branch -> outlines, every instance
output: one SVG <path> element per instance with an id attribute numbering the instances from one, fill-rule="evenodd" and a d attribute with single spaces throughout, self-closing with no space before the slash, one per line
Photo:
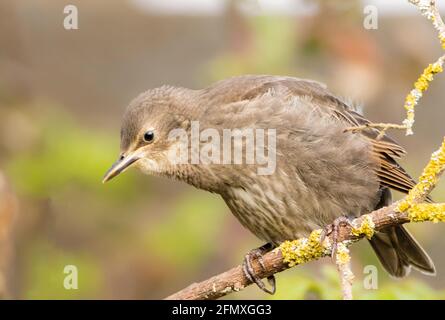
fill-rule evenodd
<path id="1" fill-rule="evenodd" d="M 372 212 L 353 220 L 351 225 L 340 225 L 338 240 L 346 247 L 364 237 L 371 238 L 376 231 L 410 222 L 439 221 L 445 222 L 445 203 L 437 204 L 423 203 L 436 185 L 440 176 L 445 169 L 445 137 L 442 145 L 432 156 L 419 179 L 419 183 L 415 186 L 405 198 L 391 205 Z M 327 236 L 321 244 L 321 229 L 313 231 L 308 238 L 302 238 L 297 240 L 284 242 L 280 247 L 268 253 L 263 256 L 264 268 L 254 261 L 253 266 L 255 273 L 262 279 L 297 265 L 316 260 L 331 254 L 332 235 Z M 165 298 L 172 300 L 207 300 L 220 298 L 230 293 L 239 291 L 252 284 L 244 275 L 241 265 L 227 271 L 202 282 L 193 284 L 182 290 Z M 337 251 L 337 260 L 348 259 L 348 253 L 341 257 L 342 250 Z M 342 281 L 348 278 L 342 276 Z M 345 291 L 345 284 L 341 285 Z"/>
<path id="2" fill-rule="evenodd" d="M 351 262 L 350 264 L 351 259 L 348 248 L 344 243 L 340 242 L 337 246 L 335 260 L 337 267 L 338 272 L 340 276 L 340 283 L 342 290 L 343 300 L 353 300 L 352 290 L 352 286 L 354 278 L 351 268 Z"/>
<path id="3" fill-rule="evenodd" d="M 445 55 L 442 55 L 437 61 L 432 64 L 429 64 L 414 84 L 414 89 L 412 89 L 406 97 L 404 105 L 407 115 L 402 124 L 384 123 L 367 123 L 363 125 L 355 126 L 346 128 L 345 131 L 357 132 L 372 128 L 381 130 L 378 139 L 382 138 L 388 129 L 399 129 L 406 130 L 406 135 L 412 135 L 413 131 L 412 129 L 415 119 L 415 107 L 424 93 L 428 88 L 430 82 L 434 80 L 434 75 L 443 71 L 443 66 L 445 59 Z"/>

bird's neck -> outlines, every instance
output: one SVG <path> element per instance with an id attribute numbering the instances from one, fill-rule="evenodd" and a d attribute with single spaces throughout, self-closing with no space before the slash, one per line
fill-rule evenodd
<path id="1" fill-rule="evenodd" d="M 224 180 L 220 177 L 215 175 L 213 171 L 214 166 L 210 166 L 201 164 L 182 164 L 180 165 L 173 165 L 166 169 L 161 175 L 168 178 L 184 182 L 195 187 L 199 189 L 205 190 L 214 193 L 219 193 L 220 187 Z"/>

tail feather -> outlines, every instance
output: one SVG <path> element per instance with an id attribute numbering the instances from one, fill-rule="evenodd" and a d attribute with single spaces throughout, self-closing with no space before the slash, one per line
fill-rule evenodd
<path id="1" fill-rule="evenodd" d="M 380 261 L 387 272 L 391 275 L 398 278 L 406 276 L 410 272 L 411 266 L 426 274 L 435 275 L 435 270 L 434 263 L 425 251 L 407 230 L 402 226 L 388 228 L 375 234 L 370 241 L 371 245 Z M 382 192 L 381 200 L 376 209 L 388 205 L 392 202 L 390 189 L 384 188 Z"/>
<path id="2" fill-rule="evenodd" d="M 385 269 L 391 275 L 398 278 L 403 277 L 409 274 L 411 266 L 426 274 L 433 275 L 435 274 L 435 268 L 431 259 L 425 251 L 403 226 L 397 226 L 385 230 L 374 235 L 370 242 L 377 256 Z"/>
<path id="3" fill-rule="evenodd" d="M 405 260 L 400 258 L 397 248 L 393 243 L 393 239 L 391 239 L 391 234 L 381 232 L 374 235 L 370 241 L 370 243 L 377 256 L 385 270 L 391 275 L 398 278 L 406 276 L 410 271 L 409 264 Z"/>
<path id="4" fill-rule="evenodd" d="M 408 230 L 401 226 L 394 229 L 397 236 L 400 254 L 404 261 L 405 261 L 415 268 L 424 273 L 432 275 L 436 273 L 434 264 L 432 260 L 426 252 L 420 245 L 416 240 L 408 231 Z"/>

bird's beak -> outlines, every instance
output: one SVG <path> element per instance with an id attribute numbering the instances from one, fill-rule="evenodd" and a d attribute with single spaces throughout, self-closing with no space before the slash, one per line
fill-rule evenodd
<path id="1" fill-rule="evenodd" d="M 140 159 L 141 158 L 139 154 L 133 153 L 135 154 L 129 154 L 128 156 L 119 158 L 111 167 L 106 173 L 102 181 L 104 184 L 118 175 L 123 172 L 134 163 Z"/>

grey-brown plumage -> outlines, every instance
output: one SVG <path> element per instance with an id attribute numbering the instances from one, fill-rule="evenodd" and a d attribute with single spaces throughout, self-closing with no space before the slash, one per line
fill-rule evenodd
<path id="1" fill-rule="evenodd" d="M 269 76 L 242 76 L 224 80 L 202 90 L 192 90 L 165 86 L 144 92 L 131 103 L 124 117 L 121 135 L 122 157 L 107 175 L 106 180 L 116 175 L 131 164 L 150 174 L 165 176 L 186 182 L 198 188 L 220 194 L 232 212 L 244 226 L 261 239 L 276 245 L 285 240 L 307 236 L 313 229 L 325 227 L 341 216 L 356 217 L 391 203 L 391 189 L 407 193 L 416 183 L 394 160 L 405 153 L 402 147 L 387 136 L 377 140 L 378 132 L 370 129 L 360 133 L 344 132 L 346 127 L 368 123 L 366 119 L 344 102 L 327 91 L 325 86 L 316 82 L 289 77 Z M 258 164 L 173 164 L 168 161 L 168 152 L 174 143 L 166 138 L 172 129 L 181 128 L 189 132 L 192 121 L 199 121 L 200 129 L 213 128 L 222 134 L 223 129 L 276 129 L 276 169 L 272 175 L 257 175 Z M 427 273 L 434 273 L 434 266 L 430 258 L 406 230 L 400 226 L 377 234 L 372 238 L 371 243 L 385 269 L 392 275 L 398 277 L 406 275 L 411 266 Z M 155 134 L 153 141 L 144 141 L 144 134 L 147 130 Z"/>

